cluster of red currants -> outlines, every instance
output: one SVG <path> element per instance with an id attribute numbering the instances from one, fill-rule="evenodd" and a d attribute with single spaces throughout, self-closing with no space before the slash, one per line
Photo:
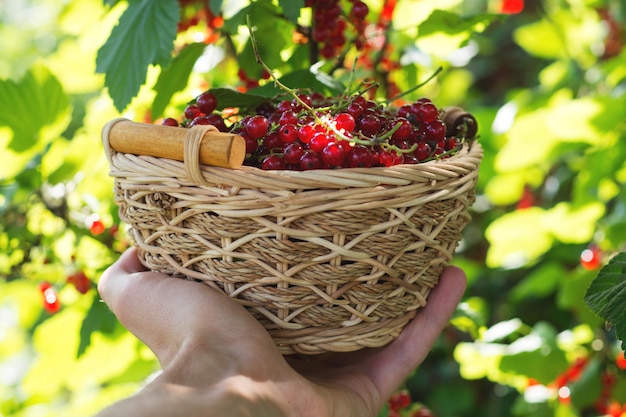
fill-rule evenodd
<path id="1" fill-rule="evenodd" d="M 312 40 L 320 45 L 320 55 L 328 60 L 338 55 L 347 42 L 346 31 L 348 27 L 348 23 L 352 24 L 356 36 L 353 42 L 357 47 L 364 45 L 364 35 L 366 24 L 365 19 L 369 12 L 367 4 L 360 0 L 350 0 L 350 9 L 347 14 L 342 13 L 341 5 L 339 0 L 307 0 L 306 6 L 312 8 L 313 13 L 311 35 Z"/>
<path id="2" fill-rule="evenodd" d="M 395 109 L 388 108 L 361 95 L 329 98 L 317 93 L 299 94 L 292 98 L 263 104 L 247 114 L 237 114 L 235 120 L 228 123 L 217 110 L 217 99 L 209 90 L 200 95 L 185 108 L 182 123 L 170 117 L 163 121 L 163 125 L 189 127 L 199 124 L 209 124 L 224 132 L 237 133 L 246 140 L 246 164 L 268 170 L 288 169 L 292 170 L 385 167 L 401 164 L 414 164 L 452 155 L 461 147 L 465 138 L 461 135 L 451 135 L 441 117 L 441 111 L 429 98 L 423 98 Z"/>

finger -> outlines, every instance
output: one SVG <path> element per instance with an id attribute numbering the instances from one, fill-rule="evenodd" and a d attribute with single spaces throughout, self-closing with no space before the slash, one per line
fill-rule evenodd
<path id="1" fill-rule="evenodd" d="M 125 251 L 116 262 L 111 265 L 102 275 L 98 283 L 98 290 L 103 300 L 110 306 L 115 300 L 117 295 L 124 287 L 125 281 L 130 274 L 143 271 L 146 269 L 141 263 L 137 255 L 138 251 L 134 247 Z"/>
<path id="2" fill-rule="evenodd" d="M 378 388 L 383 399 L 388 397 L 425 358 L 440 334 L 449 321 L 462 297 L 466 288 L 466 275 L 461 269 L 454 267 L 447 267 L 441 275 L 439 284 L 435 287 L 429 296 L 427 304 L 407 326 L 396 340 L 369 358 L 364 365 L 371 379 Z"/>

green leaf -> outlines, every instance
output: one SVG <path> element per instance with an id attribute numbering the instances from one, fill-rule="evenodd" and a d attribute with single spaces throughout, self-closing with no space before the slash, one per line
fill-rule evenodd
<path id="1" fill-rule="evenodd" d="M 567 50 L 564 44 L 564 40 L 558 29 L 553 23 L 546 19 L 542 19 L 533 23 L 517 28 L 513 33 L 513 38 L 517 44 L 529 53 L 535 56 L 548 59 L 563 58 L 567 57 Z"/>
<path id="2" fill-rule="evenodd" d="M 217 14 L 215 15 L 220 14 L 224 0 L 209 0 L 209 7 L 212 13 Z"/>
<path id="3" fill-rule="evenodd" d="M 23 78 L 17 82 L 10 80 L 0 80 L 0 126 L 8 126 L 13 132 L 13 138 L 8 144 L 8 149 L 18 152 L 23 152 L 35 146 L 39 141 L 40 132 L 45 126 L 59 124 L 58 131 L 66 126 L 68 121 L 69 101 L 63 90 L 62 84 L 43 66 L 35 66 L 25 74 Z"/>
<path id="4" fill-rule="evenodd" d="M 300 15 L 300 9 L 304 7 L 304 0 L 279 0 L 279 4 L 283 10 L 284 15 L 288 18 L 289 21 L 296 23 Z"/>
<path id="5" fill-rule="evenodd" d="M 96 72 L 105 74 L 105 86 L 109 89 L 109 93 L 118 111 L 123 111 L 135 96 L 146 79 L 148 66 L 155 65 L 166 66 L 170 61 L 180 13 L 179 3 L 175 0 L 154 1 L 150 0 L 131 1 L 107 40 L 98 52 L 96 63 Z"/>
<path id="6" fill-rule="evenodd" d="M 263 103 L 268 101 L 268 97 L 249 93 L 242 93 L 233 89 L 225 88 L 213 88 L 209 90 L 215 97 L 217 101 L 217 108 L 221 110 L 225 108 L 233 107 L 234 108 L 253 108 Z"/>
<path id="7" fill-rule="evenodd" d="M 487 264 L 491 267 L 503 267 L 510 268 L 532 263 L 551 248 L 554 240 L 552 234 L 547 231 L 543 225 L 546 214 L 544 209 L 537 207 L 533 207 L 526 209 L 507 213 L 494 220 L 486 229 L 485 235 L 490 244 L 487 256 Z"/>
<path id="8" fill-rule="evenodd" d="M 528 376 L 546 384 L 554 380 L 562 370 L 567 368 L 568 364 L 565 353 L 557 347 L 557 335 L 553 327 L 549 324 L 540 322 L 535 325 L 530 334 L 518 339 L 507 347 L 507 354 L 504 355 L 500 363 L 500 369 L 504 372 Z"/>
<path id="9" fill-rule="evenodd" d="M 626 252 L 621 252 L 612 258 L 600 271 L 598 275 L 592 282 L 584 296 L 584 301 L 591 310 L 599 316 L 615 327 L 616 336 L 622 341 L 622 349 L 626 351 L 626 309 L 623 307 L 626 306 Z"/>
<path id="10" fill-rule="evenodd" d="M 67 127 L 71 119 L 71 108 L 69 100 L 58 80 L 54 77 L 46 67 L 40 65 L 36 65 L 26 72 L 20 81 L 0 80 L 0 151 L 2 155 L 2 164 L 0 164 L 0 178 L 7 178 L 15 176 L 23 170 L 27 164 L 31 162 L 36 155 L 44 151 L 51 141 L 59 137 Z"/>
<path id="11" fill-rule="evenodd" d="M 485 14 L 469 16 L 462 16 L 454 12 L 442 10 L 433 10 L 426 20 L 419 25 L 419 36 L 417 40 L 418 46 L 435 55 L 447 55 L 462 46 L 473 34 L 483 32 L 487 27 L 489 22 L 493 20 L 494 16 Z"/>
<path id="12" fill-rule="evenodd" d="M 153 120 L 160 117 L 175 93 L 182 90 L 186 87 L 191 73 L 196 62 L 206 48 L 206 44 L 202 43 L 191 43 L 180 50 L 179 54 L 173 59 L 169 66 L 162 71 L 155 85 L 156 96 L 152 105 L 151 112 Z"/>
<path id="13" fill-rule="evenodd" d="M 84 319 L 80 328 L 80 342 L 77 351 L 77 357 L 80 357 L 84 353 L 91 343 L 92 334 L 97 331 L 104 333 L 112 333 L 115 328 L 117 320 L 106 305 L 101 301 L 98 293 L 95 292 L 91 306 Z"/>

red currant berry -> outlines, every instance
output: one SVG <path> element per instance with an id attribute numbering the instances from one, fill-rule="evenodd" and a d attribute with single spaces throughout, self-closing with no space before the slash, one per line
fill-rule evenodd
<path id="1" fill-rule="evenodd" d="M 297 125 L 298 123 L 298 118 L 297 114 L 293 111 L 292 110 L 288 110 L 286 111 L 281 113 L 279 118 L 278 120 L 278 124 L 283 125 L 291 124 L 293 125 Z"/>
<path id="2" fill-rule="evenodd" d="M 388 167 L 402 163 L 403 159 L 402 155 L 398 154 L 397 152 L 393 151 L 382 150 L 379 154 L 379 160 L 382 165 Z"/>
<path id="3" fill-rule="evenodd" d="M 419 161 L 424 161 L 428 159 L 431 155 L 432 150 L 430 146 L 427 143 L 421 142 L 417 145 L 416 151 L 415 149 L 414 154 Z"/>
<path id="4" fill-rule="evenodd" d="M 246 132 L 253 138 L 261 138 L 266 135 L 269 127 L 269 123 L 268 119 L 264 116 L 260 115 L 254 115 L 249 119 L 245 125 Z"/>
<path id="5" fill-rule="evenodd" d="M 599 268 L 601 264 L 602 258 L 602 253 L 597 245 L 591 244 L 587 249 L 583 250 L 580 256 L 580 263 L 583 268 L 589 270 L 595 270 Z"/>
<path id="6" fill-rule="evenodd" d="M 87 225 L 91 233 L 95 235 L 99 235 L 103 233 L 106 229 L 106 228 L 99 215 L 97 214 L 93 214 L 88 217 L 87 221 Z"/>
<path id="7" fill-rule="evenodd" d="M 276 107 L 276 111 L 280 113 L 283 113 L 287 111 L 291 111 L 293 109 L 293 105 L 291 101 L 289 100 L 283 100 L 278 103 Z"/>
<path id="8" fill-rule="evenodd" d="M 336 127 L 339 130 L 343 130 L 347 132 L 353 132 L 356 126 L 356 122 L 352 114 L 345 112 L 347 113 L 340 113 L 336 115 L 334 119 L 335 119 Z"/>
<path id="9" fill-rule="evenodd" d="M 363 113 L 364 109 L 361 105 L 355 102 L 353 102 L 348 105 L 346 112 L 352 115 L 355 120 L 359 118 Z"/>
<path id="10" fill-rule="evenodd" d="M 352 149 L 347 152 L 345 166 L 351 168 L 367 168 L 373 165 L 373 159 L 372 152 L 369 148 L 362 145 L 355 145 Z"/>
<path id="11" fill-rule="evenodd" d="M 360 20 L 364 20 L 368 13 L 369 13 L 369 9 L 367 5 L 363 1 L 357 0 L 353 2 L 352 8 L 350 14 L 353 18 Z"/>
<path id="12" fill-rule="evenodd" d="M 411 136 L 413 129 L 410 123 L 407 119 L 398 117 L 391 121 L 390 126 L 391 129 L 396 128 L 396 129 L 392 135 L 392 139 L 399 139 L 403 140 L 407 139 Z"/>
<path id="13" fill-rule="evenodd" d="M 298 138 L 298 130 L 296 126 L 292 124 L 284 124 L 279 130 L 279 134 L 280 138 L 283 143 L 288 143 L 296 141 Z"/>
<path id="14" fill-rule="evenodd" d="M 239 135 L 245 140 L 246 148 L 246 154 L 250 155 L 252 154 L 257 150 L 258 146 L 258 140 L 251 137 L 246 133 L 248 132 L 242 131 L 244 132 L 239 132 Z"/>
<path id="15" fill-rule="evenodd" d="M 619 369 L 626 370 L 626 357 L 624 353 L 625 352 L 621 352 L 616 356 L 615 361 L 616 364 Z"/>
<path id="16" fill-rule="evenodd" d="M 360 129 L 362 134 L 366 136 L 371 137 L 375 136 L 380 130 L 381 126 L 381 120 L 376 116 L 370 114 L 359 119 L 358 125 Z"/>
<path id="17" fill-rule="evenodd" d="M 262 140 L 262 144 L 265 149 L 271 152 L 282 152 L 283 144 L 279 133 L 275 131 L 269 134 Z"/>
<path id="18" fill-rule="evenodd" d="M 206 118 L 209 122 L 209 124 L 215 127 L 221 132 L 226 132 L 230 129 L 228 129 L 222 116 L 216 113 L 215 113 L 210 114 L 205 116 Z"/>
<path id="19" fill-rule="evenodd" d="M 416 112 L 418 119 L 426 123 L 431 123 L 437 120 L 438 114 L 438 110 L 436 106 L 431 102 L 426 102 L 428 103 L 423 103 L 419 105 Z"/>
<path id="20" fill-rule="evenodd" d="M 346 153 L 345 149 L 336 142 L 330 142 L 324 148 L 321 153 L 323 161 L 329 166 L 334 167 L 339 167 L 343 165 Z"/>
<path id="21" fill-rule="evenodd" d="M 210 125 L 211 123 L 208 117 L 203 115 L 204 116 L 199 116 L 195 118 L 190 122 L 189 127 L 195 126 L 198 125 Z"/>
<path id="22" fill-rule="evenodd" d="M 283 153 L 285 162 L 288 164 L 299 164 L 300 159 L 304 152 L 304 147 L 298 142 L 293 142 L 285 145 Z"/>
<path id="23" fill-rule="evenodd" d="M 316 130 L 314 126 L 310 124 L 306 124 L 306 125 L 301 126 L 299 130 L 298 131 L 298 137 L 301 142 L 306 144 L 310 142 L 312 137 L 316 132 Z"/>
<path id="24" fill-rule="evenodd" d="M 425 136 L 428 141 L 437 142 L 444 140 L 446 135 L 446 128 L 445 123 L 439 120 L 434 121 L 426 124 L 425 127 L 425 133 L 424 131 Z"/>
<path id="25" fill-rule="evenodd" d="M 263 159 L 261 167 L 264 170 L 281 170 L 286 169 L 286 164 L 284 159 L 280 155 L 274 154 L 270 155 Z"/>
<path id="26" fill-rule="evenodd" d="M 169 117 L 163 120 L 161 124 L 165 126 L 178 127 L 179 125 L 178 121 L 176 119 Z"/>
<path id="27" fill-rule="evenodd" d="M 207 91 L 198 96 L 196 100 L 196 104 L 200 111 L 201 111 L 205 114 L 210 114 L 217 109 L 217 99 L 211 92 Z"/>
<path id="28" fill-rule="evenodd" d="M 323 163 L 321 156 L 317 153 L 310 150 L 306 150 L 301 157 L 299 163 L 301 170 L 310 170 L 319 169 L 322 167 Z"/>
<path id="29" fill-rule="evenodd" d="M 184 115 L 187 120 L 192 120 L 203 115 L 202 111 L 199 109 L 197 105 L 191 104 L 184 109 Z"/>
<path id="30" fill-rule="evenodd" d="M 77 291 L 83 294 L 87 293 L 91 287 L 91 282 L 82 270 L 67 277 L 67 283 L 74 285 Z"/>
<path id="31" fill-rule="evenodd" d="M 397 392 L 393 394 L 388 401 L 389 408 L 393 410 L 399 410 L 403 409 L 407 407 L 411 404 L 411 399 L 409 394 L 407 390 L 403 390 Z"/>
<path id="32" fill-rule="evenodd" d="M 314 134 L 309 143 L 310 149 L 314 152 L 319 153 L 325 148 L 327 144 L 331 142 L 331 139 L 327 133 L 323 132 L 319 132 Z"/>
<path id="33" fill-rule="evenodd" d="M 61 307 L 60 301 L 58 299 L 57 294 L 54 288 L 48 282 L 44 282 L 39 285 L 43 298 L 43 307 L 48 313 L 53 314 L 59 311 Z"/>

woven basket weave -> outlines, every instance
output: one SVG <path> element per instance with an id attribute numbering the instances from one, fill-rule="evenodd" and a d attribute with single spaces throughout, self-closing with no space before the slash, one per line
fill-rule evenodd
<path id="1" fill-rule="evenodd" d="M 130 234 L 143 262 L 149 269 L 177 277 L 201 281 L 235 299 L 249 310 L 271 335 L 281 353 L 315 354 L 330 351 L 352 351 L 367 347 L 379 347 L 393 340 L 426 302 L 429 293 L 437 284 L 440 273 L 452 256 L 470 216 L 467 211 L 473 202 L 478 169 L 482 156 L 482 147 L 475 141 L 450 158 L 413 165 L 399 165 L 386 168 L 363 168 L 299 171 L 265 171 L 248 166 L 232 169 L 193 164 L 193 157 L 184 162 L 115 152 L 109 145 L 108 132 L 105 128 L 103 140 L 115 183 L 115 194 L 122 220 L 130 226 Z"/>

